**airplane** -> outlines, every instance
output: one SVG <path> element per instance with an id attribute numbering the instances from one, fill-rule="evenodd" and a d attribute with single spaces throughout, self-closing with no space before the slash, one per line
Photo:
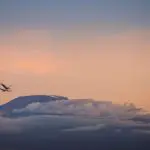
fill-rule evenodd
<path id="1" fill-rule="evenodd" d="M 11 92 L 10 85 L 9 87 L 2 83 L 0 83 L 0 85 L 3 87 L 1 88 L 0 89 L 3 93 L 4 92 Z"/>

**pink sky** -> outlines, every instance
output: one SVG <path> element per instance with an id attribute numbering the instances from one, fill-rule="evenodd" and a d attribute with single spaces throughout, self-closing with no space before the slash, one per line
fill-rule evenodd
<path id="1" fill-rule="evenodd" d="M 15 97 L 23 95 L 38 94 L 57 94 L 70 97 L 71 98 L 92 98 L 100 100 L 110 100 L 121 103 L 129 100 L 140 106 L 143 106 L 150 109 L 150 54 L 150 30 L 131 30 L 109 35 L 90 35 L 86 37 L 74 36 L 76 32 L 69 33 L 64 35 L 64 38 L 58 38 L 53 36 L 50 31 L 42 30 L 18 30 L 20 31 L 15 31 L 8 35 L 6 34 L 0 36 L 0 57 L 1 55 L 0 64 L 0 79 L 7 84 L 12 84 L 13 93 L 1 93 L 1 99 L 3 103 L 10 100 Z"/>

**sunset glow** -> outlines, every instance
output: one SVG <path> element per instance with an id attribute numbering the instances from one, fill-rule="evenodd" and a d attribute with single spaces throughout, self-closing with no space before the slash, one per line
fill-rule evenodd
<path id="1" fill-rule="evenodd" d="M 150 49 L 150 44 L 148 43 L 150 36 L 149 30 L 139 30 L 124 32 L 117 34 L 107 35 L 103 36 L 99 35 L 93 35 L 80 38 L 71 39 L 66 35 L 64 39 L 53 38 L 49 31 L 25 31 L 21 30 L 21 35 L 14 31 L 13 36 L 10 34 L 6 36 L 1 45 L 0 52 L 2 57 L 0 60 L 0 64 L 4 64 L 1 68 L 1 75 L 3 80 L 13 84 L 14 88 L 13 93 L 7 94 L 9 98 L 15 97 L 22 93 L 30 94 L 35 93 L 59 93 L 63 95 L 68 95 L 71 97 L 85 97 L 85 95 L 98 99 L 110 99 L 117 102 L 122 102 L 130 100 L 140 105 L 144 105 L 150 107 L 150 104 L 148 100 L 150 97 L 148 89 L 150 88 L 149 77 L 150 77 L 149 60 L 150 52 L 147 50 Z M 47 42 L 49 38 L 52 42 Z"/>

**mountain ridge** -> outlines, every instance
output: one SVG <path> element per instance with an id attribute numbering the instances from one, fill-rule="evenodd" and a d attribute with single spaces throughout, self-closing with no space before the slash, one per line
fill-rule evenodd
<path id="1" fill-rule="evenodd" d="M 10 112 L 15 109 L 21 109 L 32 103 L 36 103 L 37 102 L 42 103 L 51 102 L 49 101 L 64 100 L 68 100 L 68 97 L 61 96 L 55 95 L 29 95 L 25 96 L 20 96 L 16 98 L 15 98 L 8 102 L 0 106 L 0 111 L 3 111 Z"/>

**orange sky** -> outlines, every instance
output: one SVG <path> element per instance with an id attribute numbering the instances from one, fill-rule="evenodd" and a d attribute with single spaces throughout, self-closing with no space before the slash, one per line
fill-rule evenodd
<path id="1" fill-rule="evenodd" d="M 108 35 L 88 35 L 80 37 L 80 33 L 75 33 L 73 30 L 72 33 L 65 33 L 64 37 L 60 38 L 53 36 L 50 31 L 42 30 L 20 30 L 12 32 L 10 34 L 0 35 L 0 80 L 5 82 L 7 84 L 13 84 L 13 93 L 1 93 L 1 102 L 5 102 L 10 100 L 15 97 L 22 95 L 39 94 L 57 94 L 67 96 L 73 98 L 93 98 L 101 100 L 111 100 L 115 102 L 123 102 L 129 100 L 139 105 L 150 109 L 150 58 L 150 30 L 127 30 L 129 31 Z"/>

